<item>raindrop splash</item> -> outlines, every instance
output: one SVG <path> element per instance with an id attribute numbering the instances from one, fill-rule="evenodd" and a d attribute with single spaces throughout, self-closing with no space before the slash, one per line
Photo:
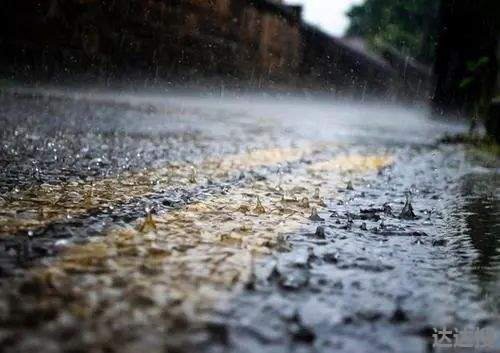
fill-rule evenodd
<path id="1" fill-rule="evenodd" d="M 259 196 L 257 196 L 257 198 L 256 207 L 254 209 L 255 213 L 260 214 L 265 214 L 266 212 L 266 210 L 262 204 Z"/>
<path id="2" fill-rule="evenodd" d="M 412 220 L 417 218 L 413 210 L 413 207 L 411 203 L 412 199 L 412 195 L 410 191 L 407 191 L 405 194 L 406 199 L 405 204 L 399 216 L 399 218 L 408 220 Z"/>
<path id="3" fill-rule="evenodd" d="M 314 206 L 311 211 L 311 215 L 309 216 L 309 220 L 313 221 L 318 222 L 324 221 L 324 219 L 319 216 L 316 208 Z"/>

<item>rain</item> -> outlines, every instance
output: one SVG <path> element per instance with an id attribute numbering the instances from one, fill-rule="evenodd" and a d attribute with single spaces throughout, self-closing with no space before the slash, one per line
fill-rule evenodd
<path id="1" fill-rule="evenodd" d="M 121 1 L 5 1 L 0 19 L 0 352 L 239 352 L 500 352 L 500 184 L 499 179 L 500 105 L 498 4 L 493 1 L 367 0 L 338 2 L 305 0 Z M 462 26 L 464 15 L 471 23 Z"/>

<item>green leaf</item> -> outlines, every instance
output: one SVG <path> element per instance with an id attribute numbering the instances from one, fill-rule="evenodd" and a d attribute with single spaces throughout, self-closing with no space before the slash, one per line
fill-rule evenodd
<path id="1" fill-rule="evenodd" d="M 474 78 L 472 77 L 468 77 L 464 79 L 460 82 L 459 88 L 461 89 L 465 89 L 469 86 L 474 82 Z"/>
<path id="2" fill-rule="evenodd" d="M 484 56 L 475 61 L 468 61 L 466 65 L 467 65 L 467 67 L 468 71 L 473 72 L 477 71 L 480 67 L 487 65 L 489 62 L 489 58 L 485 56 Z"/>

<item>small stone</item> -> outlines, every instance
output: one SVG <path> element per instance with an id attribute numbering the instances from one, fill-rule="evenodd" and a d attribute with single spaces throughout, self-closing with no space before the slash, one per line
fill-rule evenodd
<path id="1" fill-rule="evenodd" d="M 293 325 L 291 329 L 294 340 L 308 343 L 312 343 L 315 339 L 315 334 L 313 331 L 306 327 L 301 325 Z"/>
<path id="2" fill-rule="evenodd" d="M 327 263 L 333 264 L 338 262 L 338 259 L 336 254 L 332 253 L 327 253 L 323 255 L 323 260 Z"/>
<path id="3" fill-rule="evenodd" d="M 220 343 L 224 345 L 228 345 L 229 343 L 229 332 L 228 328 L 226 324 L 222 322 L 218 322 L 212 321 L 206 323 L 205 326 L 212 340 L 216 342 Z"/>
<path id="4" fill-rule="evenodd" d="M 447 243 L 446 239 L 436 239 L 438 240 L 433 240 L 432 242 L 432 246 L 445 246 Z"/>

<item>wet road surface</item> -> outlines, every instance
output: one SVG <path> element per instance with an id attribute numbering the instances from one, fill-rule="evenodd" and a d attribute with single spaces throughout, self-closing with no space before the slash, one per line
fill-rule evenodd
<path id="1" fill-rule="evenodd" d="M 426 119 L 426 109 L 410 109 L 388 104 L 364 104 L 316 98 L 235 96 L 219 97 L 150 93 L 69 92 L 62 90 L 16 90 L 0 95 L 1 142 L 0 151 L 0 342 L 7 352 L 55 351 L 101 351 L 312 352 L 433 352 L 433 328 L 477 329 L 485 335 L 470 347 L 454 348 L 454 351 L 500 351 L 498 330 L 500 307 L 499 193 L 498 160 L 460 146 L 436 143 L 440 135 L 462 131 L 464 127 Z"/>

